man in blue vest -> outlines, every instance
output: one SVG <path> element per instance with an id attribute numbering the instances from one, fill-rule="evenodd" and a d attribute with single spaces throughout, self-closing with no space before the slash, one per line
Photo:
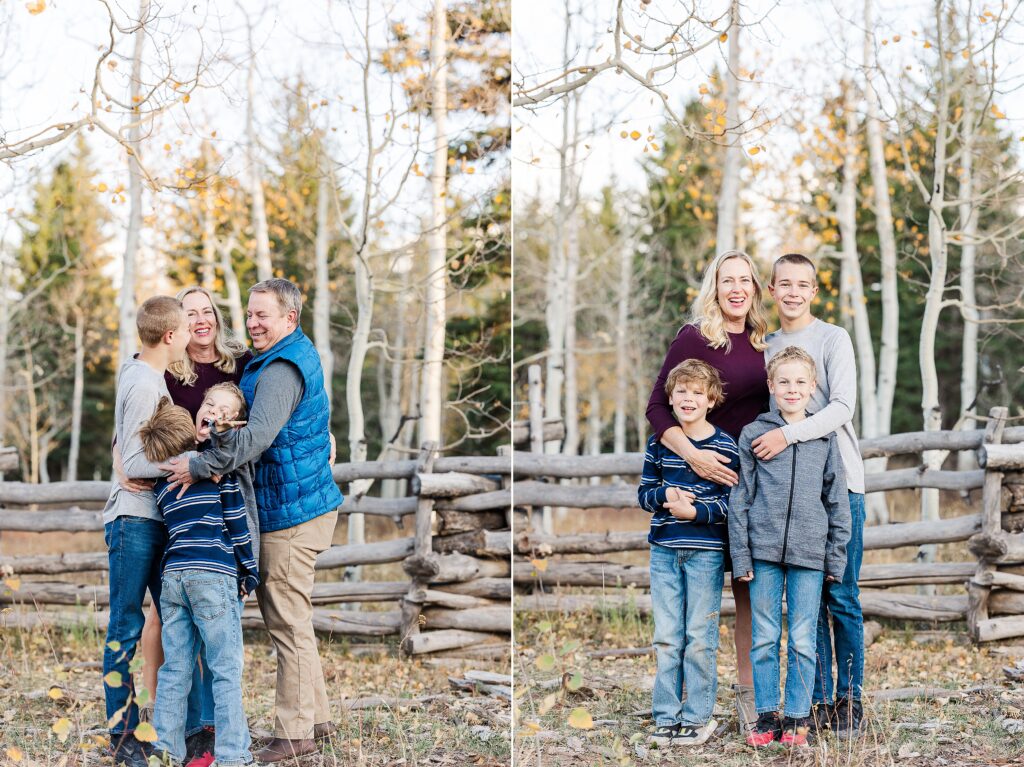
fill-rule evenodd
<path id="1" fill-rule="evenodd" d="M 249 420 L 230 444 L 171 460 L 166 466 L 172 482 L 184 484 L 235 470 L 239 466 L 254 460 L 254 489 L 261 530 L 260 584 L 256 592 L 261 613 L 277 650 L 276 706 L 274 739 L 254 755 L 262 763 L 273 763 L 316 751 L 316 741 L 330 735 L 336 728 L 331 719 L 324 679 L 313 628 L 311 596 L 316 556 L 331 545 L 342 496 L 331 475 L 332 443 L 329 431 L 329 402 L 318 352 L 299 327 L 302 297 L 298 287 L 286 279 L 269 279 L 251 287 L 247 313 L 247 326 L 256 355 L 247 365 L 240 383 L 249 411 Z"/>

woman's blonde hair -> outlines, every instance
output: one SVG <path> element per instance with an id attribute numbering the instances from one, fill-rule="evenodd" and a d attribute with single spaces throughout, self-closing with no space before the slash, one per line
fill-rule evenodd
<path id="1" fill-rule="evenodd" d="M 214 343 L 218 358 L 214 363 L 215 368 L 227 374 L 235 374 L 237 367 L 237 359 L 247 351 L 246 345 L 237 338 L 233 332 L 226 327 L 223 316 L 210 291 L 200 286 L 194 286 L 181 290 L 176 296 L 179 301 L 183 301 L 186 296 L 193 293 L 203 293 L 209 300 L 217 322 L 217 331 Z M 198 374 L 190 357 L 186 354 L 183 358 L 168 365 L 168 370 L 183 385 L 192 386 L 198 378 Z"/>
<path id="2" fill-rule="evenodd" d="M 746 262 L 750 269 L 754 288 L 754 299 L 746 318 L 751 344 L 757 351 L 762 351 L 768 346 L 765 340 L 768 330 L 767 312 L 764 307 L 762 286 L 754 262 L 747 253 L 737 250 L 729 250 L 718 254 L 705 270 L 700 290 L 692 306 L 690 322 L 696 326 L 707 341 L 710 348 L 724 348 L 731 351 L 731 342 L 725 327 L 725 321 L 718 301 L 717 288 L 718 274 L 723 264 L 730 259 L 738 258 Z"/>

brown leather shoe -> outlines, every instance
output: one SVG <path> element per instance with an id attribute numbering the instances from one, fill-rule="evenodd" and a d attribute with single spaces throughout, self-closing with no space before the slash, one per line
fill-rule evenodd
<path id="1" fill-rule="evenodd" d="M 275 737 L 254 755 L 256 760 L 262 764 L 274 763 L 317 752 L 316 743 L 311 739 L 300 739 L 292 740 Z"/>
<path id="2" fill-rule="evenodd" d="M 314 741 L 319 742 L 324 741 L 329 739 L 337 733 L 338 727 L 335 722 L 331 721 L 317 724 L 314 725 L 314 731 L 313 735 Z"/>

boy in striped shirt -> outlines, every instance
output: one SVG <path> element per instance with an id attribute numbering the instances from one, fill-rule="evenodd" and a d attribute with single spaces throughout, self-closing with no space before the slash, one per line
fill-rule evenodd
<path id="1" fill-rule="evenodd" d="M 217 765 L 230 766 L 251 763 L 249 726 L 242 707 L 241 680 L 243 661 L 241 622 L 242 600 L 255 589 L 259 579 L 247 522 L 245 500 L 234 472 L 222 477 L 219 485 L 211 480 L 199 481 L 180 492 L 161 477 L 153 490 L 170 536 L 162 564 L 161 614 L 163 623 L 161 635 L 165 660 L 159 671 L 153 724 L 157 731 L 156 752 L 165 754 L 176 765 L 184 758 L 186 704 L 200 643 L 205 647 L 205 673 L 212 674 L 216 730 L 215 755 L 205 754 L 192 760 L 191 767 L 205 767 L 216 757 Z M 197 437 L 204 441 L 213 430 L 227 431 L 226 421 L 236 419 L 245 405 L 240 393 L 224 392 L 237 399 L 237 406 L 211 424 L 201 411 L 194 424 L 187 410 L 162 399 L 152 418 L 139 431 L 146 458 L 156 464 L 195 448 Z"/>
<path id="2" fill-rule="evenodd" d="M 652 708 L 655 730 L 647 741 L 658 746 L 699 745 L 707 740 L 718 725 L 712 716 L 717 690 L 717 652 L 727 533 L 728 487 L 702 478 L 681 458 L 652 437 L 648 441 L 638 498 L 640 507 L 652 513 L 650 533 L 650 585 L 655 627 L 654 640 L 657 662 Z M 707 412 L 725 399 L 718 370 L 701 360 L 688 359 L 673 368 L 666 378 L 666 391 L 675 417 L 692 443 L 699 449 L 709 449 L 731 458 L 729 468 L 739 471 L 738 447 L 730 435 L 706 421 Z M 685 703 L 681 700 L 684 679 L 687 692 Z"/>

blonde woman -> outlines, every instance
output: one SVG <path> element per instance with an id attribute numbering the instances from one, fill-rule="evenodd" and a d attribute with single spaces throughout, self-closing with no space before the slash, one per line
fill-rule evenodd
<path id="1" fill-rule="evenodd" d="M 761 286 L 753 261 L 745 252 L 733 250 L 719 253 L 706 269 L 700 291 L 692 307 L 689 321 L 680 330 L 670 346 L 649 400 L 646 413 L 649 422 L 661 443 L 688 462 L 700 477 L 731 487 L 737 483 L 737 474 L 728 467 L 730 457 L 708 450 L 696 449 L 675 419 L 665 391 L 665 382 L 669 371 L 686 359 L 701 359 L 717 369 L 724 388 L 725 400 L 708 414 L 708 421 L 737 440 L 743 428 L 768 409 L 769 397 L 764 357 L 768 327 Z M 731 584 L 736 606 L 735 642 L 737 655 L 738 684 L 734 685 L 740 731 L 745 735 L 756 720 L 751 661 L 751 616 L 748 585 L 733 578 Z"/>

